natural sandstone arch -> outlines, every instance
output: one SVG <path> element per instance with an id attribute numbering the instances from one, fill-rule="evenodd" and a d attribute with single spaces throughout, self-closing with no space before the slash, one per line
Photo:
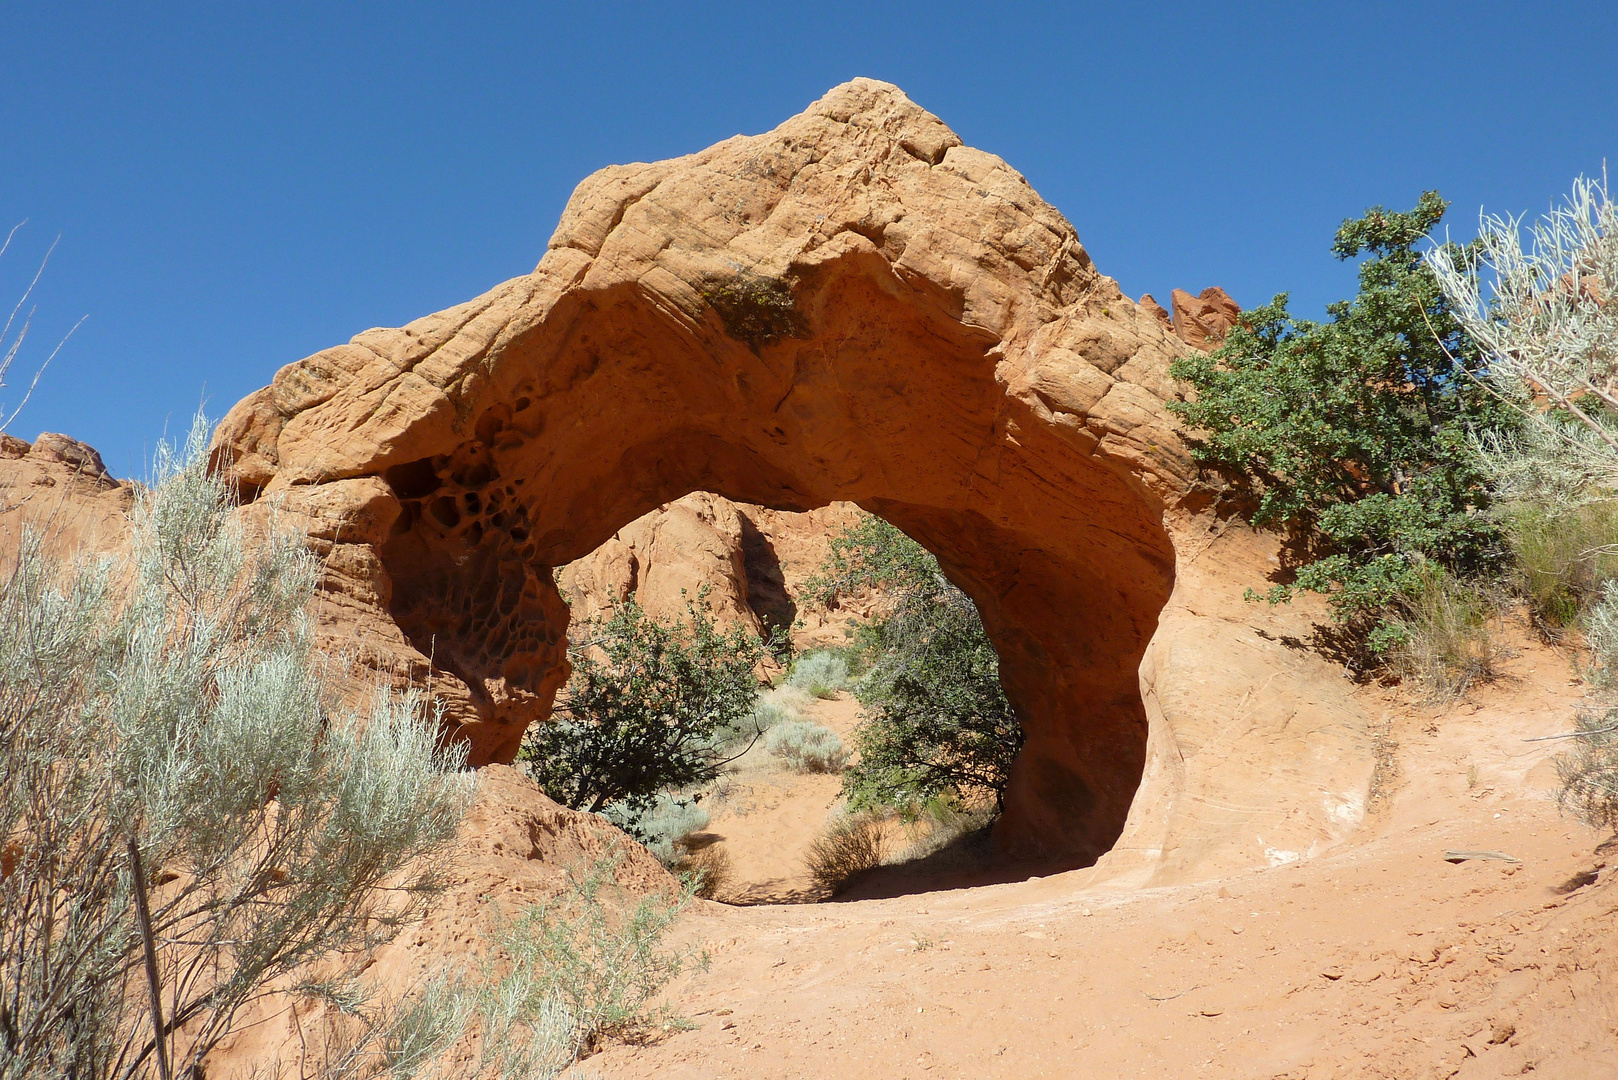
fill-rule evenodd
<path id="1" fill-rule="evenodd" d="M 565 675 L 565 610 L 549 570 L 585 554 L 641 513 L 695 489 L 793 511 L 848 499 L 882 515 L 929 547 L 978 605 L 1002 659 L 1002 679 L 1028 734 L 999 834 L 1008 848 L 1092 862 L 1119 838 L 1146 761 L 1148 723 L 1140 665 L 1176 578 L 1171 523 L 1189 504 L 1194 472 L 1163 400 L 1172 394 L 1166 364 L 1183 346 L 1092 266 L 1071 226 L 1000 159 L 970 148 L 891 85 L 856 79 L 766 135 L 734 138 L 686 159 L 603 169 L 578 187 L 539 267 L 468 303 L 395 330 L 375 330 L 284 369 L 225 418 L 216 446 L 246 492 L 283 492 L 333 554 L 328 618 L 346 648 L 366 662 L 434 678 L 477 762 L 511 760 L 527 725 L 544 717 Z"/>

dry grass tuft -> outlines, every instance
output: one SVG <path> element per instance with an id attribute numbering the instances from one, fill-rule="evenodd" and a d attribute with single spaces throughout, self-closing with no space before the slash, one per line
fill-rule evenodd
<path id="1" fill-rule="evenodd" d="M 859 875 L 881 864 L 885 855 L 886 841 L 883 819 L 877 815 L 862 813 L 839 817 L 830 824 L 824 833 L 813 842 L 804 861 L 814 881 L 834 895 L 842 891 Z"/>
<path id="2" fill-rule="evenodd" d="M 895 856 L 892 863 L 899 864 L 929 858 L 972 834 L 982 832 L 992 825 L 999 813 L 993 804 L 961 806 L 942 800 L 936 800 L 926 806 L 915 822 L 907 827 L 909 844 Z"/>
<path id="3" fill-rule="evenodd" d="M 695 895 L 704 899 L 717 899 L 726 889 L 733 877 L 732 861 L 728 852 L 719 844 L 710 844 L 686 852 L 675 867 L 680 874 L 688 877 Z"/>
<path id="4" fill-rule="evenodd" d="M 1618 830 L 1618 706 L 1592 703 L 1581 709 L 1574 727 L 1578 735 L 1569 751 L 1557 759 L 1558 774 L 1563 786 L 1559 795 L 1559 805 L 1571 810 L 1592 827 Z"/>
<path id="5" fill-rule="evenodd" d="M 1450 700 L 1463 694 L 1474 684 L 1497 676 L 1502 655 L 1490 632 L 1490 621 L 1496 614 L 1496 604 L 1479 588 L 1459 581 L 1440 571 L 1428 576 L 1421 590 L 1407 599 L 1400 623 L 1407 636 L 1393 654 L 1393 668 L 1402 676 L 1420 683 L 1435 700 Z"/>
<path id="6" fill-rule="evenodd" d="M 1604 582 L 1618 578 L 1618 502 L 1605 501 L 1551 511 L 1537 506 L 1519 506 L 1512 512 L 1510 533 L 1531 615 L 1538 631 L 1549 640 L 1558 641 L 1565 629 L 1574 626 L 1600 597 Z"/>

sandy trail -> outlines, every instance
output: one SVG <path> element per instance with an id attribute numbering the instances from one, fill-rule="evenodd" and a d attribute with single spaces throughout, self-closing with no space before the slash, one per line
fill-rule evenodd
<path id="1" fill-rule="evenodd" d="M 760 743 L 735 762 L 727 776 L 722 795 L 705 803 L 712 820 L 699 840 L 722 847 L 731 860 L 731 877 L 720 896 L 729 903 L 746 904 L 802 903 L 819 895 L 802 862 L 813 840 L 822 832 L 827 817 L 838 803 L 842 782 L 841 776 L 791 773 Z M 803 718 L 831 728 L 849 747 L 860 716 L 860 704 L 849 694 L 842 691 L 830 700 L 811 699 L 798 710 Z"/>
<path id="2" fill-rule="evenodd" d="M 1411 705 L 1385 690 L 1364 691 L 1391 721 L 1398 772 L 1389 795 L 1353 840 L 1312 859 L 1196 885 L 1129 892 L 1094 884 L 1085 870 L 1007 884 L 866 901 L 743 908 L 704 903 L 680 928 L 685 941 L 707 943 L 713 963 L 675 987 L 680 1007 L 697 1027 L 645 1047 L 615 1046 L 585 1063 L 603 1077 L 1068 1077 L 1189 1076 L 1232 1077 L 1618 1076 L 1618 944 L 1611 933 L 1618 895 L 1608 873 L 1566 895 L 1555 888 L 1601 864 L 1597 835 L 1559 815 L 1549 796 L 1559 744 L 1522 740 L 1566 730 L 1579 689 L 1563 656 L 1526 644 L 1502 680 L 1475 692 L 1472 702 L 1441 711 Z M 715 815 L 742 865 L 774 872 L 758 852 L 783 844 L 801 820 L 778 810 L 766 841 Z M 1500 849 L 1523 861 L 1447 863 L 1448 848 Z"/>

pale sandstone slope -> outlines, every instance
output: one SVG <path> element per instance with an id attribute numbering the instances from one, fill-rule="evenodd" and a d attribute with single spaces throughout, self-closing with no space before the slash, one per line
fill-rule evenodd
<path id="1" fill-rule="evenodd" d="M 1504 679 L 1443 710 L 1374 687 L 1352 691 L 1362 705 L 1389 719 L 1396 775 L 1380 808 L 1353 838 L 1311 858 L 1224 873 L 1216 881 L 1129 889 L 1099 879 L 1101 867 L 995 886 L 814 906 L 737 908 L 686 923 L 681 932 L 712 947 L 714 963 L 676 990 L 696 1029 L 646 1047 L 615 1046 L 586 1065 L 605 1079 L 656 1077 L 660 1080 L 816 1080 L 823 1077 L 1109 1078 L 1186 1076 L 1225 1080 L 1467 1080 L 1524 1075 L 1555 1080 L 1618 1078 L 1618 945 L 1612 933 L 1618 883 L 1595 834 L 1558 814 L 1551 796 L 1558 743 L 1523 741 L 1565 731 L 1580 693 L 1567 658 L 1531 640 L 1518 640 Z M 1266 834 L 1274 818 L 1252 798 L 1216 808 Z M 1447 849 L 1499 849 L 1523 861 L 1446 863 Z"/>

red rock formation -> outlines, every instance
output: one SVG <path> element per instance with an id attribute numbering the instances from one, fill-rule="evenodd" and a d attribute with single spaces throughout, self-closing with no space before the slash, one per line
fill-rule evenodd
<path id="1" fill-rule="evenodd" d="M 1001 657 L 1002 679 L 1028 735 L 998 831 L 1007 849 L 1092 861 L 1119 837 L 1148 756 L 1141 667 L 1185 549 L 1197 473 L 1163 403 L 1175 393 L 1166 365 L 1185 346 L 1094 268 L 1070 225 L 1001 160 L 971 148 L 891 85 L 856 79 L 764 136 L 734 138 L 686 159 L 605 169 L 579 185 L 539 267 L 463 305 L 394 330 L 375 330 L 284 369 L 225 418 L 215 450 L 247 495 L 272 494 L 309 519 L 312 539 L 330 558 L 328 631 L 366 665 L 432 682 L 478 762 L 510 760 L 527 725 L 544 717 L 565 675 L 566 613 L 550 571 L 587 554 L 646 512 L 698 489 L 789 512 L 846 500 L 882 515 L 935 551 L 946 573 L 976 600 Z M 1154 646 L 1152 696 L 1158 748 L 1172 748 L 1227 720 L 1220 695 L 1182 693 L 1229 667 L 1169 639 Z M 1218 783 L 1182 761 L 1167 795 Z M 1270 793 L 1318 790 L 1308 767 Z"/>
<path id="2" fill-rule="evenodd" d="M 873 590 L 840 597 L 829 611 L 806 594 L 807 580 L 820 573 L 830 551 L 830 539 L 857 523 L 862 512 L 852 503 L 836 502 L 802 514 L 749 505 L 741 506 L 742 517 L 750 527 L 744 534 L 744 547 L 749 575 L 750 602 L 759 610 L 771 612 L 770 625 L 792 627 L 792 643 L 797 650 L 846 645 L 855 628 L 885 606 L 887 599 Z"/>
<path id="3" fill-rule="evenodd" d="M 133 489 L 108 475 L 96 450 L 59 434 L 44 433 L 32 444 L 0 432 L 0 573 L 10 569 L 16 543 L 24 528 L 32 528 L 48 538 L 48 550 L 61 555 L 77 550 L 106 551 L 115 549 L 125 542 L 127 513 L 133 502 Z"/>
<path id="4" fill-rule="evenodd" d="M 1219 287 L 1209 287 L 1196 297 L 1183 290 L 1175 289 L 1171 296 L 1174 332 L 1187 344 L 1195 348 L 1207 350 L 1217 345 L 1240 316 L 1240 307 Z"/>
<path id="5" fill-rule="evenodd" d="M 558 570 L 557 581 L 575 620 L 594 618 L 633 595 L 650 616 L 665 621 L 681 617 L 687 602 L 706 590 L 707 609 L 721 627 L 740 625 L 762 636 L 778 630 L 788 632 L 799 650 L 846 642 L 851 623 L 869 615 L 876 597 L 854 597 L 830 612 L 804 601 L 803 584 L 821 568 L 829 552 L 829 539 L 858 520 L 859 510 L 851 504 L 839 503 L 808 513 L 789 513 L 731 501 L 707 492 L 696 492 L 641 516 L 586 556 Z"/>
<path id="6" fill-rule="evenodd" d="M 1168 331 L 1173 332 L 1173 323 L 1169 312 L 1162 307 L 1151 294 L 1147 293 L 1140 298 L 1139 305 L 1143 310 L 1154 317 Z"/>

